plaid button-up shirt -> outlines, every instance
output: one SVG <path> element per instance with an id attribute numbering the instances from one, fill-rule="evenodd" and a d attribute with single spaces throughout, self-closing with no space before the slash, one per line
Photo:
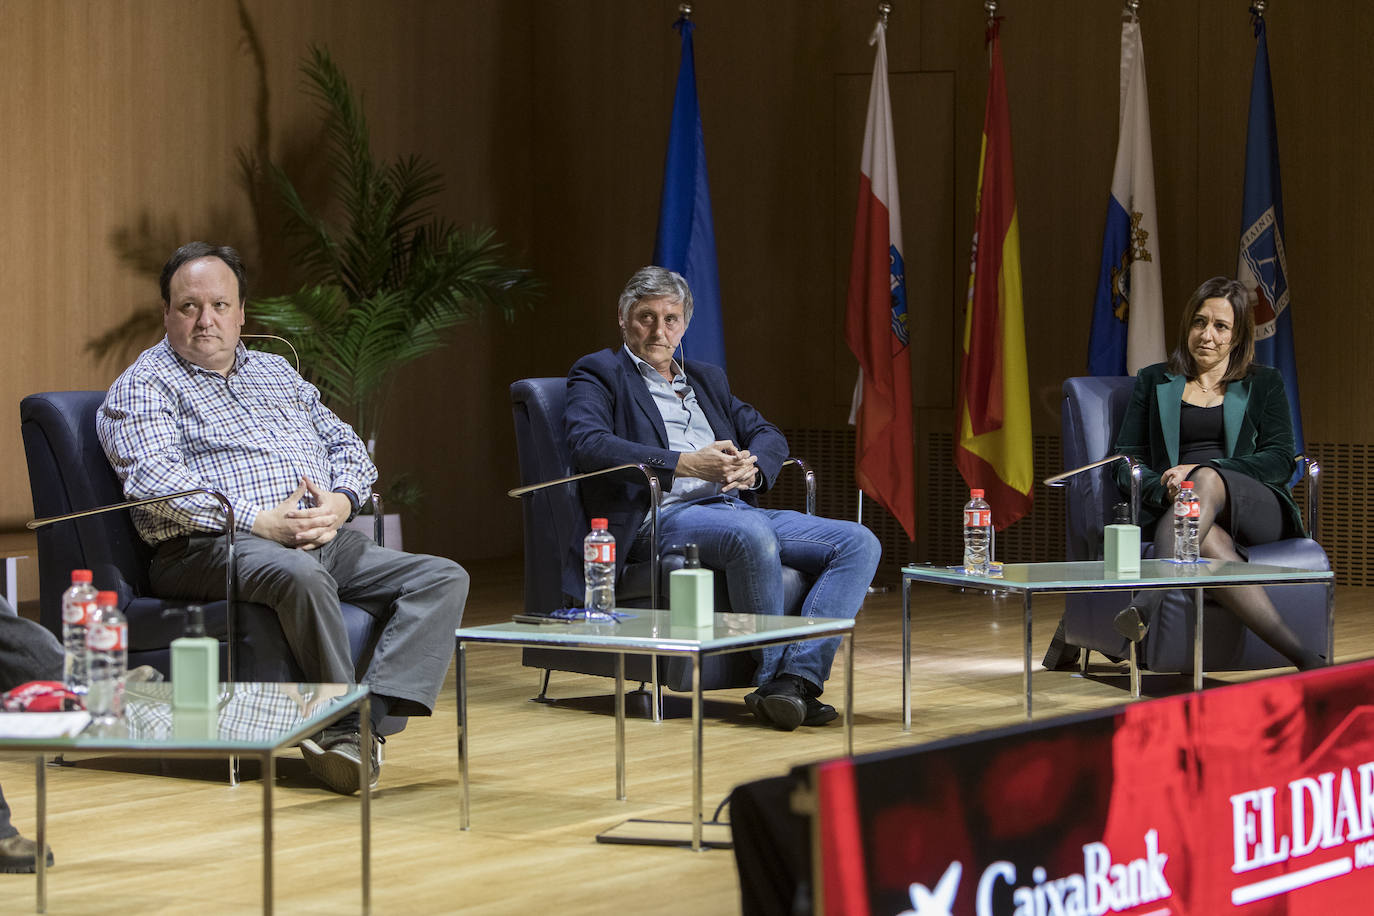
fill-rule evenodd
<path id="1" fill-rule="evenodd" d="M 369 496 L 378 473 L 356 433 L 320 402 L 318 390 L 307 382 L 282 357 L 238 345 L 233 366 L 227 377 L 193 365 L 176 354 L 166 338 L 141 354 L 110 388 L 97 416 L 97 432 L 108 459 L 123 483 L 126 498 L 137 499 L 202 487 L 222 491 L 232 502 L 237 530 L 249 534 L 259 511 L 276 506 L 295 491 L 303 475 L 324 490 L 346 490 L 360 502 Z M 143 539 L 152 545 L 182 534 L 223 531 L 224 511 L 214 498 L 197 496 L 133 510 L 134 523 Z"/>

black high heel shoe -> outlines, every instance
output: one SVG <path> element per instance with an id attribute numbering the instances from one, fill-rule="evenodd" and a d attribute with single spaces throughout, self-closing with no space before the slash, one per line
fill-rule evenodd
<path id="1" fill-rule="evenodd" d="M 1134 605 L 1130 605 L 1118 614 L 1113 621 L 1113 629 L 1130 642 L 1139 643 L 1148 632 L 1149 626 L 1143 619 L 1138 608 Z"/>

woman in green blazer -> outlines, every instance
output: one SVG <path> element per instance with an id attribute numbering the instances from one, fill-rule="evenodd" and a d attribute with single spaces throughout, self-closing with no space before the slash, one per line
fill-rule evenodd
<path id="1" fill-rule="evenodd" d="M 1156 557 L 1174 556 L 1173 503 L 1184 480 L 1191 480 L 1200 503 L 1199 540 L 1202 557 L 1244 562 L 1247 546 L 1303 535 L 1302 517 L 1287 488 L 1294 469 L 1294 441 L 1286 395 L 1279 371 L 1254 363 L 1254 317 L 1245 288 L 1236 281 L 1216 276 L 1197 288 L 1184 310 L 1176 346 L 1167 362 L 1141 369 L 1114 449 L 1142 462 L 1141 527 L 1153 524 Z M 1323 658 L 1302 646 L 1259 586 L 1215 589 L 1214 596 L 1253 631 L 1302 670 L 1324 664 Z M 1128 470 L 1121 462 L 1117 481 L 1126 490 Z"/>

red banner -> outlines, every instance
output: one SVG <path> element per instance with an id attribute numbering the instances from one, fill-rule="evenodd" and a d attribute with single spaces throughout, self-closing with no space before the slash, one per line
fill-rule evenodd
<path id="1" fill-rule="evenodd" d="M 1081 916 L 1206 916 L 1230 912 L 1265 916 L 1372 912 L 1374 895 L 1374 662 L 1363 662 L 1172 697 L 905 750 L 818 764 L 815 778 L 822 821 L 821 888 L 826 914 Z M 835 839 L 856 837 L 857 846 L 837 856 Z"/>

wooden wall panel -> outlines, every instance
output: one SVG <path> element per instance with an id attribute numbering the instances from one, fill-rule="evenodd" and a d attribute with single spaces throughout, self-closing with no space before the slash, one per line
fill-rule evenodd
<path id="1" fill-rule="evenodd" d="M 318 184 L 318 125 L 295 68 L 311 42 L 328 45 L 365 97 L 379 153 L 418 152 L 436 158 L 448 179 L 441 207 L 453 220 L 491 222 L 546 282 L 546 298 L 534 311 L 460 330 L 453 347 L 402 374 L 380 456 L 385 471 L 416 470 L 431 498 L 409 524 L 409 545 L 462 558 L 518 552 L 520 513 L 503 491 L 516 481 L 506 386 L 519 376 L 562 374 L 578 355 L 618 341 L 610 309 L 624 277 L 650 258 L 678 50 L 674 0 L 328 2 L 3 0 L 0 4 L 0 201 L 0 315 L 12 330 L 0 378 L 0 529 L 18 526 L 30 513 L 17 421 L 17 400 L 30 390 L 106 386 L 127 358 L 97 364 L 82 351 L 85 341 L 157 299 L 141 259 L 120 254 L 143 243 L 153 253 L 198 234 L 235 242 L 254 260 L 259 292 L 281 288 L 289 261 L 270 212 L 254 214 L 236 181 L 235 150 L 261 144 Z M 872 62 L 870 0 L 708 2 L 697 4 L 697 60 L 733 380 L 778 423 L 797 428 L 842 426 L 855 364 L 837 340 L 851 228 L 861 106 Z M 1374 441 L 1374 421 L 1333 392 L 1366 387 L 1374 319 L 1359 307 L 1358 266 L 1372 230 L 1361 217 L 1374 198 L 1364 167 L 1374 128 L 1357 108 L 1372 86 L 1361 42 L 1374 26 L 1374 11 L 1351 0 L 1270 6 L 1270 39 L 1287 206 L 1290 266 L 1308 435 L 1313 441 Z M 1104 0 L 1005 0 L 1003 40 L 1012 112 L 1036 433 L 1055 432 L 1060 378 L 1082 370 L 1116 130 L 1118 4 Z M 986 76 L 981 3 L 915 0 L 897 5 L 889 33 L 910 282 L 925 285 L 929 352 L 917 368 L 918 429 L 951 424 Z M 1167 327 L 1198 280 L 1234 268 L 1252 43 L 1244 1 L 1151 0 L 1142 7 L 1152 110 Z M 241 15 L 258 35 L 262 72 L 243 38 Z"/>

